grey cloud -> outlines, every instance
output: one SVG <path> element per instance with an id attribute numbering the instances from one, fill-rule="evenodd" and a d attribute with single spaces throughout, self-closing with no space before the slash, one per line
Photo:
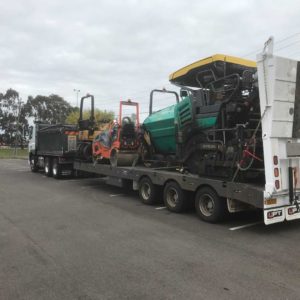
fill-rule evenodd
<path id="1" fill-rule="evenodd" d="M 142 112 L 147 110 L 148 95 L 151 89 L 164 86 L 169 87 L 168 76 L 172 71 L 201 58 L 217 53 L 222 53 L 240 56 L 261 47 L 270 34 L 280 38 L 296 32 L 300 22 L 298 15 L 300 4 L 296 1 L 226 1 L 149 1 L 120 0 L 110 1 L 57 1 L 45 1 L 32 0 L 4 2 L 0 3 L 0 83 L 2 90 L 12 87 L 18 90 L 25 99 L 29 95 L 58 93 L 74 104 L 76 99 L 73 88 L 81 89 L 82 93 L 89 92 L 97 95 L 97 105 L 101 108 L 117 108 L 120 98 L 135 98 L 142 102 Z M 294 47 L 293 52 L 298 50 Z"/>

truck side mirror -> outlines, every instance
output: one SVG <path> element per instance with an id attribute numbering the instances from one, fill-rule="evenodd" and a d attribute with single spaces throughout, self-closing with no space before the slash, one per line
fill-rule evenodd
<path id="1" fill-rule="evenodd" d="M 29 129 L 29 139 L 32 139 L 33 131 L 33 126 L 30 126 Z"/>

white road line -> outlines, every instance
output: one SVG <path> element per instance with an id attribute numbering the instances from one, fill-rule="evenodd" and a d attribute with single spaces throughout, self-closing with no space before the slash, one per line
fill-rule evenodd
<path id="1" fill-rule="evenodd" d="M 235 227 L 230 228 L 228 229 L 232 231 L 241 229 L 253 226 L 260 224 L 262 224 L 261 220 L 260 222 L 257 222 L 243 225 Z"/>
<path id="2" fill-rule="evenodd" d="M 87 178 L 74 178 L 72 179 L 66 178 L 66 180 L 61 182 L 77 182 L 82 181 L 80 182 L 87 181 L 92 181 L 96 179 L 100 182 L 103 182 L 103 180 L 100 180 L 103 178 L 94 178 L 91 177 Z"/>
<path id="3" fill-rule="evenodd" d="M 108 196 L 113 197 L 123 196 L 125 194 L 111 194 Z"/>
<path id="4" fill-rule="evenodd" d="M 70 179 L 66 181 L 69 182 L 74 182 L 81 181 L 83 180 L 77 179 Z"/>
<path id="5" fill-rule="evenodd" d="M 159 210 L 166 209 L 166 207 L 164 206 L 162 207 L 157 207 L 154 209 Z"/>
<path id="6" fill-rule="evenodd" d="M 65 181 L 70 182 L 75 182 L 89 180 L 94 179 L 92 178 L 80 178 L 76 179 L 68 179 Z"/>

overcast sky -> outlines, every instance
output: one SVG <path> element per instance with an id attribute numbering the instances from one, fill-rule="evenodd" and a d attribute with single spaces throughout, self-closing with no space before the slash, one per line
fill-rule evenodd
<path id="1" fill-rule="evenodd" d="M 277 45 L 278 54 L 300 59 L 300 13 L 300 1 L 247 1 L 239 0 L 221 1 L 139 0 L 92 1 L 86 0 L 43 0 L 9 1 L 0 0 L 0 80 L 1 92 L 5 92 L 8 88 L 15 88 L 25 101 L 28 95 L 47 95 L 54 93 L 61 95 L 72 104 L 76 104 L 76 96 L 73 89 L 81 89 L 80 97 L 88 92 L 95 95 L 97 107 L 101 109 L 116 109 L 120 99 L 132 99 L 141 103 L 141 112 L 146 114 L 150 89 L 165 87 L 169 88 L 168 77 L 170 73 L 190 63 L 216 53 L 221 53 L 242 57 L 252 52 L 247 58 L 255 59 L 255 50 L 260 50 L 269 36 L 273 35 L 277 41 L 284 40 Z M 164 107 L 167 101 L 157 104 Z"/>

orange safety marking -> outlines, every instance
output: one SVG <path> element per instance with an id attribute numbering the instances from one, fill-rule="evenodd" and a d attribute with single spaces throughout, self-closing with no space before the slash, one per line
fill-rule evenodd
<path id="1" fill-rule="evenodd" d="M 67 135 L 77 135 L 80 133 L 77 131 L 65 131 L 64 133 Z"/>

